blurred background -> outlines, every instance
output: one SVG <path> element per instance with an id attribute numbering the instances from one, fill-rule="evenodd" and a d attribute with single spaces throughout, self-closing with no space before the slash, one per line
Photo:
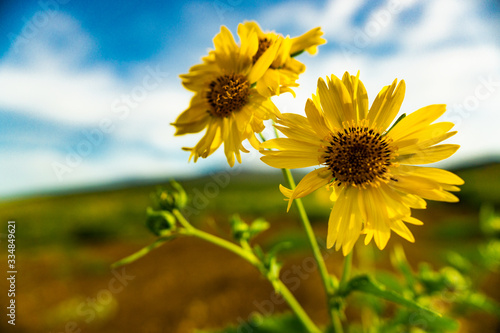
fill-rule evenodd
<path id="1" fill-rule="evenodd" d="M 360 72 L 371 102 L 381 88 L 397 78 L 406 80 L 406 95 L 401 112 L 408 113 L 432 103 L 446 103 L 449 110 L 440 120 L 454 122 L 459 133 L 448 141 L 462 146 L 453 157 L 437 166 L 453 170 L 465 179 L 460 204 L 431 203 L 426 211 L 416 213 L 427 225 L 413 228 L 418 242 L 404 245 L 413 268 L 422 260 L 438 266 L 446 263 L 447 250 L 457 250 L 474 262 L 485 239 L 479 216 L 481 207 L 500 207 L 500 135 L 497 128 L 500 121 L 500 4 L 495 1 L 397 1 L 253 1 L 231 0 L 197 1 L 121 1 L 42 0 L 0 2 L 0 222 L 0 242 L 5 245 L 6 220 L 17 220 L 18 303 L 19 318 L 16 332 L 60 332 L 81 329 L 85 332 L 190 332 L 197 328 L 213 328 L 246 320 L 272 292 L 252 266 L 217 248 L 189 239 L 175 240 L 121 271 L 111 271 L 108 265 L 155 240 L 144 226 L 145 209 L 150 203 L 150 192 L 173 177 L 185 185 L 192 200 L 190 218 L 202 228 L 225 235 L 229 215 L 239 213 L 246 221 L 264 215 L 273 225 L 260 241 L 265 242 L 279 237 L 295 237 L 298 247 L 288 255 L 290 268 L 308 254 L 294 212 L 284 215 L 285 205 L 277 188 L 282 172 L 265 167 L 256 151 L 243 155 L 243 164 L 229 168 L 221 150 L 196 164 L 187 162 L 188 154 L 179 148 L 196 144 L 201 135 L 173 137 L 174 129 L 170 124 L 188 106 L 192 94 L 182 88 L 179 78 L 213 47 L 212 39 L 224 24 L 236 35 L 237 23 L 255 19 L 263 29 L 294 37 L 321 25 L 327 42 L 314 57 L 304 54 L 298 58 L 308 68 L 300 78 L 296 98 L 285 94 L 274 100 L 282 112 L 303 113 L 305 102 L 315 90 L 318 77 Z M 315 320 L 327 322 L 316 272 L 295 291 Z M 319 236 L 325 235 L 329 204 L 320 194 L 306 201 Z M 493 316 L 474 317 L 474 313 L 462 323 L 462 332 L 475 332 L 473 325 L 485 325 L 479 330 L 496 332 L 499 320 Z M 498 300 L 498 274 L 494 270 L 480 278 L 482 290 Z M 327 262 L 334 274 L 339 268 L 341 255 L 333 253 Z M 388 253 L 377 254 L 381 267 L 388 267 Z M 387 249 L 401 240 L 393 236 Z M 0 250 L 0 259 L 6 260 L 7 251 Z M 9 329 L 2 320 L 0 329 Z M 8 285 L 0 279 L 2 290 Z"/>

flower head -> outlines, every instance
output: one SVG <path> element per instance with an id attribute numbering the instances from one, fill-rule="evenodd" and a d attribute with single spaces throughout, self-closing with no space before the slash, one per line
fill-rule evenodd
<path id="1" fill-rule="evenodd" d="M 206 133 L 195 147 L 183 149 L 190 151 L 195 163 L 199 157 L 206 158 L 214 152 L 224 143 L 224 150 L 228 162 L 232 167 L 237 159 L 241 164 L 241 151 L 248 152 L 242 145 L 243 141 L 248 140 L 254 148 L 258 149 L 260 143 L 254 135 L 264 129 L 263 120 L 274 119 L 280 113 L 268 97 L 286 92 L 293 92 L 290 87 L 299 86 L 295 82 L 303 68 L 293 70 L 297 65 L 290 52 L 300 49 L 313 50 L 315 46 L 324 42 L 320 37 L 322 32 L 317 28 L 296 39 L 285 38 L 274 33 L 264 34 L 255 22 L 239 24 L 238 31 L 241 45 L 237 45 L 230 31 L 223 26 L 220 33 L 215 36 L 214 41 L 215 49 L 202 59 L 203 63 L 193 66 L 187 74 L 181 75 L 183 87 L 195 93 L 188 109 L 181 113 L 172 125 L 176 127 L 176 135 L 199 132 L 206 128 Z"/>
<path id="2" fill-rule="evenodd" d="M 383 249 L 389 241 L 391 230 L 412 243 L 414 238 L 405 223 L 421 225 L 421 221 L 411 217 L 411 208 L 426 208 L 425 199 L 453 202 L 458 201 L 457 197 L 448 192 L 460 190 L 455 185 L 462 185 L 464 181 L 454 174 L 441 169 L 418 166 L 414 164 L 428 164 L 448 158 L 458 149 L 459 145 L 447 144 L 435 145 L 457 133 L 448 131 L 454 126 L 449 122 L 432 123 L 445 112 L 445 105 L 431 105 L 420 109 L 399 120 L 388 130 L 399 111 L 404 97 L 405 87 L 404 80 L 397 84 L 397 80 L 382 89 L 369 110 L 367 93 L 364 86 L 357 76 L 351 76 L 346 72 L 341 80 L 333 75 L 325 81 L 320 78 L 318 82 L 317 94 L 307 101 L 305 109 L 307 118 L 296 114 L 283 114 L 275 126 L 288 138 L 280 138 L 267 141 L 261 145 L 262 161 L 276 168 L 300 168 L 320 165 L 321 167 L 307 174 L 293 191 L 284 187 L 280 187 L 283 194 L 289 198 L 289 208 L 293 199 L 302 197 L 321 187 L 325 186 L 332 189 L 331 199 L 336 202 L 329 217 L 327 243 L 328 248 L 335 246 L 336 250 L 342 248 L 344 255 L 348 254 L 361 234 L 365 234 L 365 245 L 374 239 L 379 249 Z"/>
<path id="3" fill-rule="evenodd" d="M 215 50 L 203 59 L 203 63 L 192 67 L 189 73 L 181 76 L 184 87 L 195 93 L 188 109 L 181 113 L 173 124 L 176 128 L 176 135 L 182 135 L 188 133 L 196 133 L 206 128 L 206 133 L 194 148 L 183 148 L 191 152 L 191 157 L 196 162 L 199 157 L 205 158 L 210 155 L 224 143 L 224 150 L 228 163 L 233 166 L 236 158 L 241 164 L 240 151 L 248 151 L 241 145 L 246 138 L 257 149 L 259 144 L 253 133 L 264 130 L 263 120 L 274 118 L 279 112 L 267 96 L 260 94 L 254 86 L 262 77 L 273 61 L 277 49 L 277 45 L 266 52 L 255 62 L 252 61 L 253 51 L 244 44 L 240 47 L 235 42 L 232 35 L 227 28 L 222 27 L 220 32 L 214 39 Z"/>
<path id="4" fill-rule="evenodd" d="M 257 83 L 257 88 L 262 95 L 278 95 L 284 92 L 289 92 L 294 93 L 290 87 L 295 87 L 299 85 L 294 82 L 298 79 L 298 75 L 305 71 L 305 66 L 293 57 L 305 51 L 311 54 L 315 54 L 317 50 L 317 46 L 327 42 L 321 37 L 323 33 L 319 27 L 312 29 L 299 37 L 290 38 L 289 36 L 285 37 L 274 32 L 263 32 L 256 22 L 246 22 L 238 26 L 238 32 L 242 45 L 246 44 L 251 50 L 255 50 L 252 58 L 255 63 L 269 48 L 276 47 L 276 52 L 272 64 Z"/>

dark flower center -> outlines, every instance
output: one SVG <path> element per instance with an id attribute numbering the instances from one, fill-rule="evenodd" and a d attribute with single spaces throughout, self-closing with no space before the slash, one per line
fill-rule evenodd
<path id="1" fill-rule="evenodd" d="M 208 101 L 211 106 L 209 112 L 212 116 L 219 117 L 227 117 L 233 112 L 237 112 L 247 103 L 250 92 L 250 85 L 246 77 L 241 74 L 232 74 L 228 75 L 224 75 L 220 76 L 215 80 L 210 83 L 210 90 L 207 94 Z"/>
<path id="2" fill-rule="evenodd" d="M 381 181 L 386 181 L 390 178 L 389 171 L 389 167 L 394 156 L 394 148 L 390 144 L 390 140 L 375 131 L 365 126 L 354 126 L 336 133 L 332 133 L 329 139 L 329 145 L 325 147 L 324 162 L 330 171 L 331 171 L 337 185 L 344 183 L 348 185 L 363 186 L 373 182 Z"/>
<path id="3" fill-rule="evenodd" d="M 262 38 L 264 39 L 259 39 L 259 44 L 257 53 L 253 56 L 253 63 L 255 64 L 256 62 L 262 55 L 270 46 L 271 45 L 271 41 L 266 38 Z"/>

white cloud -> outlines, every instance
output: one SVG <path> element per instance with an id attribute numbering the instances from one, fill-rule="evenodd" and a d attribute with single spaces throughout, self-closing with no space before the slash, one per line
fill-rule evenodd
<path id="1" fill-rule="evenodd" d="M 189 103 L 191 96 L 178 82 L 177 73 L 168 73 L 163 66 L 146 62 L 129 68 L 129 75 L 125 78 L 117 74 L 109 64 L 87 64 L 95 46 L 92 40 L 73 18 L 58 12 L 43 28 L 33 32 L 33 38 L 13 45 L 11 50 L 0 62 L 0 110 L 7 110 L 33 119 L 81 130 L 74 133 L 72 142 L 59 142 L 57 149 L 52 141 L 46 141 L 46 146 L 31 149 L 23 144 L 25 151 L 3 152 L 4 162 L 1 167 L 1 174 L 8 175 L 0 190 L 1 194 L 21 193 L 40 188 L 63 188 L 69 186 L 85 185 L 137 177 L 154 177 L 171 174 L 182 175 L 187 173 L 195 174 L 201 171 L 190 166 L 179 167 L 179 158 L 185 163 L 190 153 L 180 151 L 180 146 L 192 146 L 196 141 L 191 135 L 173 139 L 174 129 L 170 124 Z M 83 134 L 83 130 L 96 133 L 98 140 L 92 142 Z M 11 140 L 25 142 L 21 135 Z M 67 158 L 72 152 L 78 155 L 72 160 Z M 103 148 L 108 153 L 103 157 L 99 153 Z M 60 151 L 60 146 L 65 146 L 67 151 Z M 105 122 L 107 131 L 100 125 Z M 57 44 L 52 42 L 57 36 Z M 84 150 L 89 147 L 89 154 Z"/>
<path id="2" fill-rule="evenodd" d="M 500 150 L 497 143 L 500 139 L 496 126 L 500 119 L 498 109 L 500 102 L 500 47 L 492 41 L 491 23 L 478 16 L 478 10 L 474 2 L 451 3 L 447 0 L 439 0 L 422 3 L 423 12 L 420 20 L 415 24 L 408 24 L 393 17 L 388 25 L 362 47 L 355 38 L 347 41 L 352 48 L 347 52 L 341 47 L 326 51 L 321 46 L 317 58 L 300 57 L 307 66 L 307 72 L 300 77 L 301 86 L 295 100 L 289 97 L 280 97 L 277 103 L 282 111 L 303 113 L 305 101 L 316 89 L 316 78 L 334 74 L 341 77 L 346 70 L 355 75 L 359 69 L 371 102 L 382 87 L 389 84 L 396 78 L 405 80 L 407 87 L 405 99 L 401 112 L 411 112 L 429 104 L 448 104 L 448 111 L 439 121 L 453 121 L 459 133 L 448 142 L 461 144 L 461 148 L 456 155 L 445 164 L 472 159 L 484 154 L 500 154 Z M 389 42 L 396 46 L 395 50 L 383 56 L 371 50 L 373 46 Z M 384 3 L 372 11 L 367 22 L 376 18 L 376 13 L 388 8 L 388 4 Z M 335 42 L 347 42 L 345 36 L 332 37 Z M 417 4 L 413 1 L 406 1 L 403 8 L 410 8 Z M 317 13 L 318 26 L 323 18 L 322 13 Z M 335 34 L 323 27 L 326 36 Z M 368 24 L 354 29 L 362 32 Z M 350 13 L 350 7 L 343 10 Z M 341 2 L 332 1 L 333 5 Z"/>
<path id="3" fill-rule="evenodd" d="M 95 47 L 93 40 L 73 18 L 59 14 L 28 43 L 20 44 L 0 61 L 0 108 L 77 128 L 98 129 L 102 119 L 108 119 L 113 127 L 106 135 L 110 149 L 104 157 L 98 155 L 99 146 L 59 182 L 52 163 L 66 163 L 67 154 L 47 145 L 45 150 L 11 153 L 0 167 L 0 174 L 12 175 L 0 190 L 2 194 L 26 191 L 36 188 L 56 188 L 117 180 L 127 177 L 146 177 L 172 174 L 194 174 L 213 167 L 228 167 L 221 149 L 208 159 L 187 164 L 189 153 L 181 151 L 179 147 L 195 145 L 202 134 L 173 137 L 174 129 L 170 124 L 188 105 L 192 94 L 182 88 L 176 73 L 164 73 L 164 69 L 148 62 L 131 67 L 127 77 L 118 75 L 110 64 L 88 64 Z M 460 133 L 450 141 L 462 144 L 455 160 L 466 160 L 485 152 L 499 153 L 496 124 L 500 121 L 498 110 L 500 103 L 500 50 L 487 33 L 492 34 L 491 23 L 481 21 L 471 2 L 451 5 L 447 0 L 420 3 L 423 13 L 420 20 L 407 25 L 395 13 L 378 34 L 371 36 L 367 46 L 356 44 L 355 35 L 366 30 L 369 22 L 377 22 L 378 14 L 389 8 L 389 2 L 382 2 L 365 15 L 368 19 L 359 26 L 355 25 L 354 18 L 367 2 L 330 1 L 322 8 L 316 9 L 304 4 L 284 4 L 264 9 L 258 22 L 264 27 L 278 27 L 294 22 L 299 33 L 318 25 L 322 26 L 330 43 L 340 45 L 345 43 L 355 47 L 350 56 L 340 47 L 320 47 L 318 56 L 301 55 L 300 60 L 307 64 L 307 71 L 301 76 L 296 99 L 287 94 L 274 99 L 282 112 L 303 113 L 305 102 L 316 89 L 317 78 L 332 74 L 340 76 L 347 70 L 354 74 L 359 70 L 372 100 L 383 86 L 391 83 L 394 78 L 406 79 L 407 91 L 402 112 L 409 112 L 433 103 L 447 103 L 449 110 L 443 120 L 454 120 Z M 243 168 L 262 167 L 257 153 L 243 155 Z M 373 47 L 386 43 L 396 46 L 392 52 L 373 51 Z M 85 137 L 64 144 L 75 150 Z M 417 6 L 414 1 L 403 1 L 400 10 Z M 151 71 L 160 70 L 162 79 L 155 84 Z M 54 44 L 51 38 L 57 35 L 63 46 Z M 464 28 L 468 31 L 464 40 Z"/>
<path id="4" fill-rule="evenodd" d="M 93 44 L 90 38 L 73 19 L 60 13 L 52 16 L 48 23 L 34 31 L 27 37 L 19 36 L 9 52 L 0 63 L 0 108 L 47 119 L 75 124 L 95 122 L 103 113 L 108 111 L 112 101 L 111 97 L 118 93 L 119 83 L 109 69 L 100 67 L 91 68 L 84 71 L 78 69 L 81 63 L 92 52 Z"/>
<path id="5" fill-rule="evenodd" d="M 366 0 L 355 0 L 349 1 L 335 0 L 326 2 L 325 8 L 313 8 L 311 3 L 300 2 L 290 3 L 284 3 L 267 8 L 262 14 L 260 21 L 264 27 L 277 27 L 285 25 L 289 26 L 292 21 L 297 30 L 309 29 L 317 26 L 321 26 L 327 38 L 340 38 L 345 35 L 345 31 L 352 30 L 353 24 L 353 17 L 362 7 L 366 2 Z"/>
<path id="6" fill-rule="evenodd" d="M 422 9 L 421 19 L 416 24 L 406 25 L 405 22 L 399 22 L 399 27 L 394 30 L 394 34 L 400 40 L 402 45 L 406 50 L 418 52 L 420 50 L 428 48 L 439 48 L 451 43 L 457 43 L 469 45 L 488 43 L 494 40 L 494 33 L 498 28 L 495 23 L 488 18 L 479 14 L 481 4 L 474 1 L 467 1 L 439 0 L 437 1 L 426 1 Z"/>

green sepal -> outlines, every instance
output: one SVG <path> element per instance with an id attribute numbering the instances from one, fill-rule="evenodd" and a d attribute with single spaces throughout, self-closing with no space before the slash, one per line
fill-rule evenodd
<path id="1" fill-rule="evenodd" d="M 248 225 L 239 217 L 240 216 L 236 214 L 231 217 L 229 222 L 231 228 L 232 236 L 235 240 L 239 241 L 243 240 L 248 241 L 249 237 Z"/>
<path id="2" fill-rule="evenodd" d="M 406 115 L 404 112 L 395 122 L 384 135 L 390 132 L 400 121 L 406 117 Z"/>
<path id="3" fill-rule="evenodd" d="M 170 185 L 176 190 L 175 194 L 176 208 L 180 209 L 181 210 L 185 207 L 188 201 L 188 197 L 183 187 L 178 183 L 174 180 L 170 180 Z"/>
<path id="4" fill-rule="evenodd" d="M 175 229 L 176 225 L 176 219 L 174 215 L 167 211 L 156 211 L 149 207 L 147 209 L 147 214 L 146 225 L 151 232 L 157 236 L 161 235 L 162 231 Z"/>
<path id="5" fill-rule="evenodd" d="M 153 193 L 152 198 L 155 204 L 156 208 L 160 210 L 171 211 L 175 209 L 182 210 L 186 206 L 188 199 L 187 195 L 185 191 L 181 185 L 174 180 L 170 180 L 170 188 L 159 188 Z"/>
<path id="6" fill-rule="evenodd" d="M 291 58 L 292 56 L 292 58 L 297 56 L 303 53 L 305 50 L 300 50 L 290 55 Z"/>

